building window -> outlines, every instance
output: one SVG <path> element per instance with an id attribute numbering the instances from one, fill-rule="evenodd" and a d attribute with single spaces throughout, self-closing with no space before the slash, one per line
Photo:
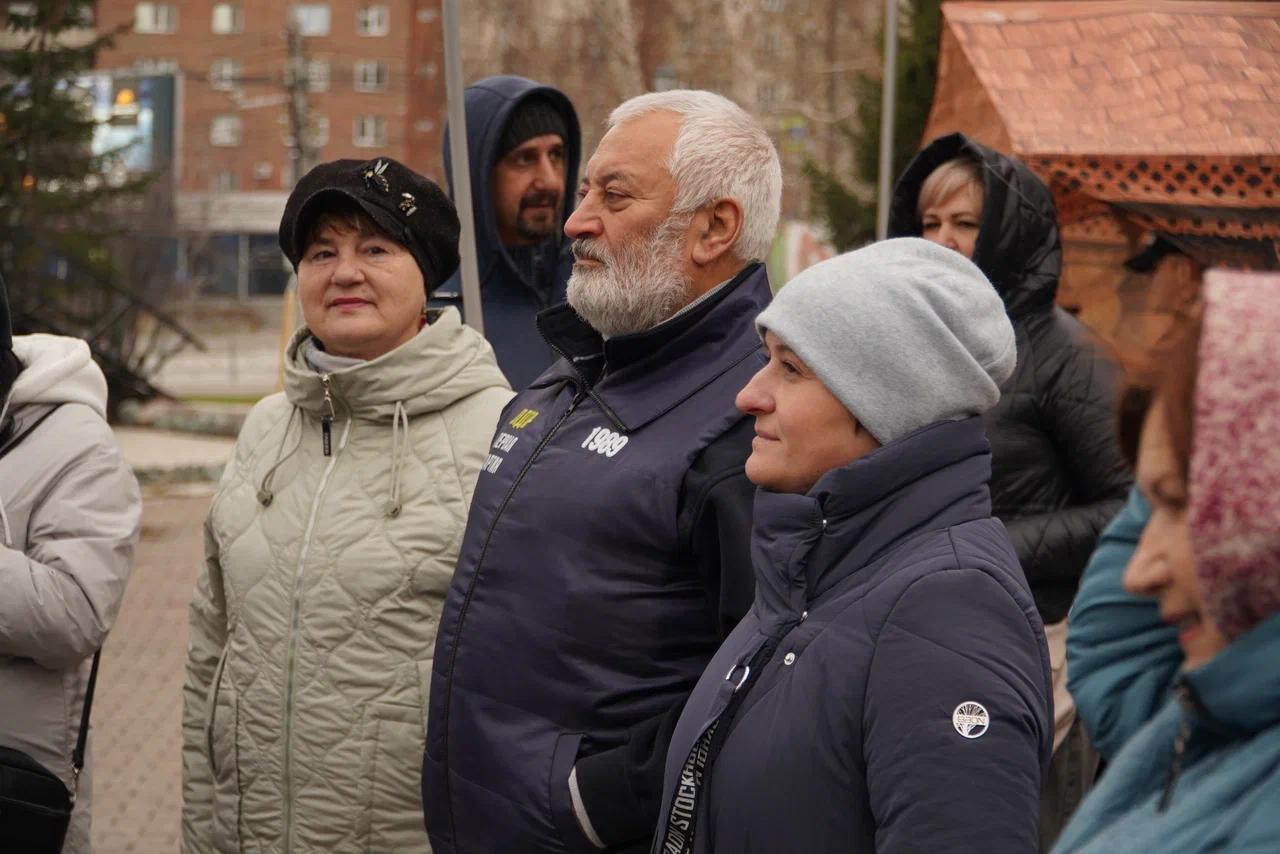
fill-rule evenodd
<path id="1" fill-rule="evenodd" d="M 212 176 L 211 187 L 212 191 L 216 193 L 221 193 L 232 192 L 238 189 L 239 184 L 237 174 L 233 171 L 223 170 L 217 172 Z"/>
<path id="2" fill-rule="evenodd" d="M 243 15 L 241 7 L 234 3 L 215 3 L 212 10 L 211 30 L 214 34 L 236 34 L 243 31 Z"/>
<path id="3" fill-rule="evenodd" d="M 295 4 L 292 8 L 292 17 L 293 23 L 300 35 L 306 37 L 314 37 L 327 36 L 330 32 L 330 6 L 326 3 L 308 3 L 304 4 Z"/>
<path id="4" fill-rule="evenodd" d="M 314 152 L 322 148 L 328 143 L 330 134 L 330 124 L 327 116 L 316 115 L 312 114 L 309 118 L 309 125 L 304 137 L 307 149 Z M 283 144 L 288 148 L 292 149 L 295 145 L 295 139 L 286 116 L 281 116 L 282 138 Z"/>
<path id="5" fill-rule="evenodd" d="M 386 90 L 388 81 L 389 73 L 387 65 L 381 61 L 371 60 L 356 61 L 354 68 L 354 89 L 359 92 L 378 92 Z"/>
<path id="6" fill-rule="evenodd" d="M 174 74 L 180 73 L 180 65 L 177 59 L 153 58 L 138 58 L 133 64 L 133 69 L 136 73 L 145 75 Z"/>
<path id="7" fill-rule="evenodd" d="M 362 7 L 357 10 L 356 27 L 358 35 L 365 36 L 387 36 L 390 28 L 389 23 L 390 13 L 387 5 L 370 5 Z"/>
<path id="8" fill-rule="evenodd" d="M 240 116 L 235 114 L 222 114 L 214 117 L 211 123 L 210 132 L 210 141 L 212 145 L 226 147 L 239 146 L 242 136 L 242 124 Z"/>
<path id="9" fill-rule="evenodd" d="M 777 106 L 778 100 L 778 90 L 776 84 L 767 82 L 758 85 L 757 96 L 758 108 L 763 112 L 768 112 L 773 110 Z"/>
<path id="10" fill-rule="evenodd" d="M 237 60 L 226 58 L 216 60 L 211 66 L 209 76 L 211 87 L 218 91 L 230 91 L 235 89 L 241 73 L 240 64 Z"/>
<path id="11" fill-rule="evenodd" d="M 176 32 L 178 24 L 178 13 L 176 5 L 163 3 L 141 2 L 136 5 L 135 12 L 134 31 L 138 33 L 155 34 L 167 34 Z"/>
<path id="12" fill-rule="evenodd" d="M 308 91 L 313 92 L 323 92 L 328 91 L 330 84 L 330 65 L 328 60 L 317 59 L 307 61 L 307 71 Z"/>
<path id="13" fill-rule="evenodd" d="M 6 21 L 8 28 L 16 30 L 25 30 L 33 28 L 35 22 L 36 4 L 31 2 L 12 2 L 7 5 Z"/>
<path id="14" fill-rule="evenodd" d="M 306 136 L 306 140 L 310 149 L 314 151 L 318 151 L 328 144 L 330 133 L 330 124 L 327 116 L 313 116 L 311 118 L 309 131 Z"/>
<path id="15" fill-rule="evenodd" d="M 354 122 L 353 144 L 358 147 L 380 147 L 386 145 L 385 117 L 379 116 L 366 115 L 357 117 Z"/>

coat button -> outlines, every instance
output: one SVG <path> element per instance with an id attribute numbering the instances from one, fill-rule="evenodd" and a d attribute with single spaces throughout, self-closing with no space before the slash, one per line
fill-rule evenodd
<path id="1" fill-rule="evenodd" d="M 796 658 L 794 652 L 788 652 L 784 657 L 784 665 L 789 666 L 793 664 Z"/>

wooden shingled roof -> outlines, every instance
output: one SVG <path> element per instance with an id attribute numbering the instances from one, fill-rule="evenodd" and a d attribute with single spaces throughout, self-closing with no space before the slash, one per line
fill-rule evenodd
<path id="1" fill-rule="evenodd" d="M 1201 2 L 1197 0 L 1066 0 L 1062 2 L 955 2 L 945 3 L 938 83 L 925 140 L 956 129 L 1023 159 L 1051 184 L 1064 225 L 1118 212 L 1141 227 L 1183 237 L 1189 247 L 1225 240 L 1244 241 L 1232 250 L 1275 267 L 1280 239 L 1280 2 Z"/>

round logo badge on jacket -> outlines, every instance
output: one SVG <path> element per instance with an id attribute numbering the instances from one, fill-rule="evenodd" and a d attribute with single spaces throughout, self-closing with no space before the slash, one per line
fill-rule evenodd
<path id="1" fill-rule="evenodd" d="M 957 706 L 953 713 L 953 724 L 957 732 L 964 737 L 970 739 L 975 739 L 985 734 L 989 727 L 989 715 L 987 709 L 982 705 L 974 701 L 965 701 Z"/>

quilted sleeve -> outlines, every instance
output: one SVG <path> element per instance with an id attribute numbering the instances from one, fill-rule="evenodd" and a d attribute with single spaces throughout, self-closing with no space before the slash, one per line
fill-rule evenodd
<path id="1" fill-rule="evenodd" d="M 1040 791 L 1053 740 L 1047 657 L 1039 632 L 1005 588 L 986 572 L 962 569 L 934 573 L 914 582 L 899 598 L 878 636 L 865 692 L 863 745 L 869 801 L 875 820 L 877 854 L 915 854 L 919 852 L 1002 854 L 1037 850 Z"/>
<path id="2" fill-rule="evenodd" d="M 205 561 L 199 576 L 190 609 L 188 653 L 183 695 L 183 740 L 182 759 L 183 779 L 182 854 L 204 854 L 212 851 L 213 784 L 206 729 L 206 706 L 216 669 L 227 640 L 227 613 L 217 541 L 212 530 L 212 511 L 205 524 Z"/>
<path id="3" fill-rule="evenodd" d="M 25 550 L 12 549 L 0 540 L 0 655 L 27 658 L 54 671 L 78 664 L 100 648 L 119 610 L 130 573 L 141 522 L 141 501 L 136 480 L 113 443 L 105 423 L 77 424 L 64 421 L 54 426 L 64 431 L 63 441 L 70 446 L 81 445 L 88 450 L 69 458 L 31 513 Z"/>
<path id="4" fill-rule="evenodd" d="M 1120 510 L 1133 479 L 1119 449 L 1115 426 L 1119 377 L 1117 366 L 1092 342 L 1064 334 L 1065 340 L 1052 344 L 1051 373 L 1041 379 L 1041 402 L 1045 427 L 1071 487 L 1071 504 L 1057 511 L 1023 516 L 1005 523 L 1011 540 L 1033 589 L 1043 580 L 1078 580 L 1103 528 Z"/>

